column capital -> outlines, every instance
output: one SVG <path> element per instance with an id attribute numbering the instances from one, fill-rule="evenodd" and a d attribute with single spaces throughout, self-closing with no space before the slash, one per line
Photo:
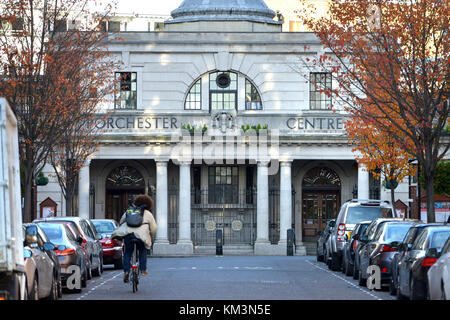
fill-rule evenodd
<path id="1" fill-rule="evenodd" d="M 258 160 L 257 163 L 258 166 L 261 167 L 268 167 L 268 166 L 270 162 L 270 160 Z"/>
<path id="2" fill-rule="evenodd" d="M 180 160 L 178 161 L 179 165 L 180 166 L 190 166 L 192 161 L 190 160 Z"/>
<path id="3" fill-rule="evenodd" d="M 280 162 L 280 166 L 283 167 L 291 167 L 292 165 L 292 160 L 281 160 Z"/>
<path id="4" fill-rule="evenodd" d="M 167 167 L 168 163 L 168 160 L 155 160 L 157 166 L 163 167 Z"/>

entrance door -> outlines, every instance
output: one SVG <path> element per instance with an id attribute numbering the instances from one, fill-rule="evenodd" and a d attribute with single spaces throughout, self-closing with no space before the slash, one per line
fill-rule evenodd
<path id="1" fill-rule="evenodd" d="M 107 192 L 106 199 L 106 219 L 113 219 L 119 222 L 123 214 L 132 202 L 135 196 L 139 195 L 144 193 L 144 190 L 125 190 L 127 191 L 119 190 L 112 190 Z"/>
<path id="2" fill-rule="evenodd" d="M 311 192 L 303 191 L 303 237 L 304 241 L 314 241 L 317 237 L 318 232 L 324 230 L 328 221 L 332 219 L 336 218 L 340 206 L 339 195 L 339 191 L 317 191 Z"/>

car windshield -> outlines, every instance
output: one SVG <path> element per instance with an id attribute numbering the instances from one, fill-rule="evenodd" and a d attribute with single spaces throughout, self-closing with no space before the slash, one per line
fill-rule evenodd
<path id="1" fill-rule="evenodd" d="M 39 225 L 53 244 L 57 245 L 61 245 L 65 244 L 66 240 L 66 238 L 63 230 L 63 226 L 59 224 L 44 223 L 40 223 Z"/>
<path id="2" fill-rule="evenodd" d="M 105 221 L 92 221 L 94 225 L 97 232 L 100 233 L 111 233 L 114 231 L 115 227 L 113 222 Z"/>
<path id="3" fill-rule="evenodd" d="M 404 224 L 396 223 L 394 224 L 388 224 L 385 226 L 385 230 L 383 238 L 384 242 L 402 241 L 409 230 L 413 224 Z"/>
<path id="4" fill-rule="evenodd" d="M 378 206 L 371 207 L 367 206 L 361 207 L 363 206 L 356 206 L 348 208 L 346 220 L 346 224 L 356 224 L 362 221 L 369 220 L 373 220 L 377 218 L 387 218 L 392 217 L 392 211 L 388 208 L 382 208 Z"/>
<path id="5" fill-rule="evenodd" d="M 447 240 L 450 236 L 450 230 L 447 230 L 443 231 L 437 231 L 432 234 L 430 245 L 430 248 L 436 248 L 438 252 L 439 251 L 440 251 Z"/>

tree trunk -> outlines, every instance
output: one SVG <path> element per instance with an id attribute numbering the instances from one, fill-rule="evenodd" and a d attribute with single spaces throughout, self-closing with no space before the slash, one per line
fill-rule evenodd
<path id="1" fill-rule="evenodd" d="M 434 171 L 430 174 L 426 174 L 426 172 L 424 172 L 425 184 L 427 200 L 427 223 L 432 223 L 436 222 L 435 219 L 435 210 L 434 189 Z M 419 204 L 421 202 L 420 198 L 419 200 Z M 419 218 L 420 216 L 420 210 L 419 212 Z"/>
<path id="2" fill-rule="evenodd" d="M 32 203 L 33 199 L 32 194 L 32 179 L 25 179 L 24 192 L 24 204 L 23 219 L 23 223 L 28 223 L 33 221 L 34 215 L 32 212 Z"/>
<path id="3" fill-rule="evenodd" d="M 392 185 L 390 191 L 391 196 L 391 200 L 392 206 L 394 207 L 394 211 L 395 209 L 395 190 Z M 396 215 L 395 211 L 394 213 L 394 215 Z"/>

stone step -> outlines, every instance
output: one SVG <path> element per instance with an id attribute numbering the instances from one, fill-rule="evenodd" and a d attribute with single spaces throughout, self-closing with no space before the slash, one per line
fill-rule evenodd
<path id="1" fill-rule="evenodd" d="M 226 255 L 253 255 L 254 251 L 253 246 L 247 245 L 249 246 L 224 246 L 223 249 L 223 254 Z M 196 246 L 198 247 L 194 247 L 194 254 L 197 255 L 215 255 L 216 253 L 216 246 Z"/>

